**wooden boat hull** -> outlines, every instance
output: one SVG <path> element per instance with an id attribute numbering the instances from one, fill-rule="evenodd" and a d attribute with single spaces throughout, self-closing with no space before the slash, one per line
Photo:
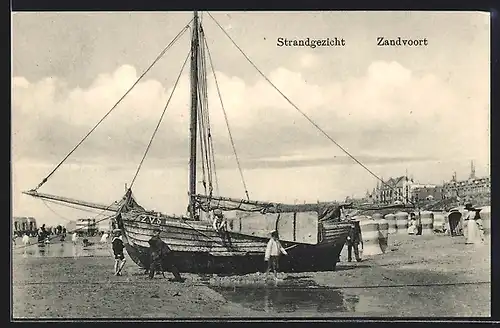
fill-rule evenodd
<path id="1" fill-rule="evenodd" d="M 146 214 L 132 213 L 122 213 L 118 223 L 123 231 L 124 240 L 127 252 L 133 261 L 142 268 L 146 268 L 150 265 L 148 240 L 153 236 L 155 229 L 160 229 L 160 237 L 172 250 L 172 255 L 163 261 L 173 260 L 180 272 L 201 273 L 240 274 L 265 271 L 267 265 L 264 259 L 268 238 L 250 236 L 232 232 L 221 234 L 214 230 L 209 222 L 191 221 L 163 216 L 154 217 Z M 331 223 L 322 225 L 320 240 L 318 244 L 312 245 L 283 241 L 282 243 L 290 255 L 280 257 L 280 272 L 330 271 L 335 270 L 337 260 L 344 245 L 348 234 L 349 224 L 343 223 Z"/>
<path id="2" fill-rule="evenodd" d="M 166 259 L 164 262 L 172 260 L 180 272 L 199 273 L 232 274 L 244 274 L 258 272 L 265 272 L 267 264 L 264 260 L 264 254 L 249 254 L 245 256 L 219 256 L 204 252 L 173 252 L 172 258 Z M 279 262 L 279 270 L 282 272 L 303 272 L 326 271 L 335 271 L 337 260 L 344 245 L 332 245 L 330 246 L 317 247 L 307 246 L 294 248 L 288 252 L 290 256 L 281 256 Z M 134 262 L 142 268 L 146 268 L 149 264 L 148 248 L 141 246 L 128 243 L 126 246 L 127 252 Z"/>

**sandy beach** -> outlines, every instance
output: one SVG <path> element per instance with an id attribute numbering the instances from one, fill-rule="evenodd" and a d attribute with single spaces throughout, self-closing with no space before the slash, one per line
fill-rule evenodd
<path id="1" fill-rule="evenodd" d="M 259 273 L 241 276 L 229 276 L 182 274 L 187 280 L 183 283 L 171 282 L 171 273 L 165 273 L 166 279 L 159 275 L 150 281 L 129 258 L 122 277 L 113 276 L 113 261 L 107 245 L 102 245 L 99 250 L 83 252 L 66 252 L 61 250 L 74 247 L 69 243 L 50 245 L 51 249 L 41 256 L 31 250 L 39 246 L 31 246 L 27 256 L 17 249 L 13 257 L 13 318 L 144 318 L 291 317 L 352 317 L 375 316 L 432 317 L 487 317 L 491 315 L 490 252 L 489 240 L 483 245 L 466 245 L 463 237 L 450 237 L 442 235 L 420 236 L 391 235 L 387 253 L 367 258 L 358 263 L 339 262 L 336 272 L 315 272 L 279 274 L 278 279 Z"/>

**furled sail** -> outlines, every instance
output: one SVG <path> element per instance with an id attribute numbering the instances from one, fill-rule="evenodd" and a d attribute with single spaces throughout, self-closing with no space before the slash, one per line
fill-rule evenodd
<path id="1" fill-rule="evenodd" d="M 346 206 L 346 204 L 333 203 L 320 203 L 298 204 L 287 204 L 248 200 L 222 197 L 213 197 L 202 195 L 196 195 L 195 200 L 195 207 L 200 210 L 207 212 L 218 209 L 224 211 L 262 212 L 262 214 L 273 213 L 282 213 L 293 212 L 297 213 L 306 212 L 317 212 L 319 220 L 339 219 L 341 214 L 340 209 L 342 206 Z"/>

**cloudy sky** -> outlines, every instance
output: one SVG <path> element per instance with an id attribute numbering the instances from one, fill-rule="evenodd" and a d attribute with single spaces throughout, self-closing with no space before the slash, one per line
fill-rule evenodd
<path id="1" fill-rule="evenodd" d="M 478 175 L 489 175 L 489 118 L 490 102 L 489 13 L 375 12 L 258 12 L 214 12 L 213 15 L 258 67 L 302 110 L 347 150 L 383 178 L 405 174 L 406 170 L 422 183 L 442 183 L 456 171 L 459 178 L 467 178 L 471 159 L 475 161 Z M 111 107 L 191 18 L 191 13 L 180 12 L 80 13 L 13 13 L 12 141 L 13 215 L 33 215 L 50 224 L 90 214 L 46 204 L 19 193 L 37 185 Z M 376 180 L 322 135 L 276 92 L 245 59 L 206 13 L 203 23 L 217 78 L 251 199 L 290 202 L 342 199 L 346 196 L 361 196 L 376 185 Z M 189 37 L 186 33 L 117 108 L 49 180 L 39 191 L 108 204 L 122 196 L 125 183 L 130 183 L 189 49 Z M 170 213 L 182 213 L 187 205 L 189 84 L 187 66 L 134 188 L 138 201 L 148 208 Z M 216 152 L 220 193 L 226 196 L 245 197 L 212 76 L 209 70 L 209 105 Z M 276 47 L 277 37 L 294 38 L 345 38 L 346 47 L 305 48 Z M 377 47 L 378 36 L 429 40 L 426 47 Z"/>

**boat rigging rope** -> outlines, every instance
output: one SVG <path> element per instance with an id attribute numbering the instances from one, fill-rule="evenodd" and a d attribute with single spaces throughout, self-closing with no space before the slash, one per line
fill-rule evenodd
<path id="1" fill-rule="evenodd" d="M 281 91 L 275 86 L 272 82 L 252 61 L 245 53 L 236 43 L 231 37 L 219 23 L 211 14 L 210 12 L 206 12 L 216 24 L 229 39 L 232 43 L 241 53 L 247 60 L 259 73 L 276 91 L 306 119 L 327 138 L 358 164 L 384 185 L 391 189 L 392 191 L 396 191 L 396 189 L 388 184 L 380 178 L 372 171 L 365 165 L 356 158 L 336 141 L 317 124 L 305 113 L 300 109 Z M 409 201 L 409 203 L 414 204 L 413 202 Z"/>
<path id="2" fill-rule="evenodd" d="M 205 189 L 205 194 L 211 197 L 213 194 L 213 180 L 214 176 L 218 194 L 218 183 L 215 168 L 215 157 L 210 122 L 207 81 L 206 62 L 205 49 L 203 41 L 200 42 L 198 62 L 199 66 L 199 86 L 198 90 L 199 94 L 199 108 L 198 106 L 199 113 L 200 137 L 200 143 L 202 163 L 203 173 L 204 178 L 203 182 Z M 205 175 L 205 163 L 208 175 L 209 190 L 208 195 L 206 190 Z M 199 39 L 204 40 L 204 31 L 200 24 Z"/>
<path id="3" fill-rule="evenodd" d="M 63 216 L 55 211 L 48 205 L 44 199 L 41 199 L 43 204 L 47 207 L 47 209 L 60 218 L 64 220 L 70 222 L 68 221 L 72 221 L 71 220 Z"/>
<path id="4" fill-rule="evenodd" d="M 246 196 L 247 200 L 250 200 L 248 191 L 246 183 L 243 174 L 238 155 L 236 149 L 233 137 L 231 131 L 227 115 L 222 98 L 216 74 L 211 55 L 206 38 L 203 38 L 206 47 L 210 65 L 213 74 L 216 87 L 220 102 L 228 132 L 230 140 L 235 157 L 239 171 L 242 182 Z"/>
<path id="5" fill-rule="evenodd" d="M 171 93 L 163 110 L 159 120 L 156 126 L 150 139 L 147 147 L 139 164 L 135 174 L 130 184 L 129 191 L 132 187 L 139 173 L 141 168 L 150 148 L 158 130 L 160 126 L 167 109 L 168 105 L 169 105 L 177 86 L 180 79 L 183 71 L 190 56 L 191 52 L 191 50 L 190 50 L 184 61 L 178 76 L 175 82 Z"/>
<path id="6" fill-rule="evenodd" d="M 90 213 L 101 215 L 104 213 L 100 212 L 99 212 L 95 210 L 88 209 L 66 204 L 60 201 L 51 200 L 49 199 L 45 199 L 41 198 L 42 202 L 48 207 L 49 206 L 45 203 L 48 202 L 62 206 Z M 65 218 L 59 214 L 54 212 L 53 210 L 54 209 L 51 209 L 54 213 L 64 219 L 69 220 L 71 220 L 66 218 Z"/>
<path id="7" fill-rule="evenodd" d="M 206 110 L 203 110 L 208 107 L 206 91 L 206 77 L 204 73 L 204 64 L 202 52 L 203 48 L 200 47 L 199 49 L 197 61 L 200 69 L 198 71 L 198 86 L 197 90 L 198 94 L 198 108 L 197 106 L 198 114 L 199 136 L 200 146 L 201 154 L 200 152 L 202 170 L 203 180 L 202 180 L 206 195 L 208 195 L 207 191 L 206 178 L 208 172 L 209 187 L 210 193 L 211 196 L 212 182 L 210 168 L 210 164 L 209 151 L 207 143 L 207 135 L 208 133 L 205 128 Z"/>
<path id="8" fill-rule="evenodd" d="M 47 209 L 60 218 L 68 222 L 72 220 L 68 218 L 67 218 L 62 215 L 58 213 L 52 208 L 47 204 L 48 200 L 41 199 L 43 204 L 47 207 Z M 66 205 L 67 207 L 70 207 L 79 210 L 93 213 L 94 215 L 95 213 L 96 212 L 85 209 L 82 209 L 71 206 Z M 64 206 L 66 206 L 62 204 L 61 204 L 59 204 Z"/>
<path id="9" fill-rule="evenodd" d="M 68 153 L 52 171 L 39 183 L 37 187 L 32 190 L 37 191 L 41 186 L 47 182 L 47 181 L 54 173 L 65 161 L 90 135 L 113 111 L 118 105 L 130 92 L 142 79 L 152 68 L 164 55 L 178 40 L 184 33 L 188 30 L 192 20 L 192 18 L 189 22 L 174 38 L 160 53 L 150 65 L 139 77 L 133 84 L 125 93 L 112 107 L 97 123 L 72 150 Z"/>
<path id="10" fill-rule="evenodd" d="M 204 143 L 205 153 L 202 150 L 202 154 L 206 155 L 209 184 L 209 196 L 213 197 L 213 180 L 215 179 L 216 192 L 219 193 L 218 179 L 216 169 L 215 152 L 211 130 L 209 110 L 208 91 L 207 75 L 206 66 L 207 66 L 205 52 L 205 43 L 200 40 L 199 49 L 199 65 L 200 67 L 199 71 L 201 75 L 198 80 L 199 82 L 199 87 L 198 91 L 200 92 L 199 98 L 200 102 L 200 118 L 201 132 L 203 132 L 199 135 L 204 137 L 199 140 L 203 139 Z M 199 32 L 199 40 L 205 39 L 202 23 L 200 21 Z M 204 148 L 202 144 L 200 148 Z"/>

